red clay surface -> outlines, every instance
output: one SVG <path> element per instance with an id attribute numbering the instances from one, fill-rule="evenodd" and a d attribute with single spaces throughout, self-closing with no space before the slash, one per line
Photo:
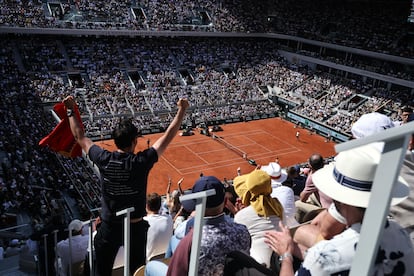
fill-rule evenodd
<path id="1" fill-rule="evenodd" d="M 233 179 L 237 174 L 237 167 L 241 168 L 242 173 L 247 173 L 255 168 L 246 161 L 252 158 L 258 165 L 265 165 L 278 159 L 281 166 L 286 167 L 299 163 L 306 162 L 310 155 L 314 153 L 319 153 L 326 157 L 334 156 L 335 152 L 333 142 L 326 142 L 324 137 L 315 134 L 311 135 L 307 129 L 295 128 L 294 124 L 279 118 L 273 118 L 262 120 L 222 125 L 223 131 L 215 133 L 233 146 L 238 148 L 247 154 L 247 160 L 214 139 L 201 134 L 196 130 L 193 136 L 176 136 L 158 162 L 154 166 L 149 176 L 147 193 L 154 192 L 165 195 L 169 176 L 173 180 L 172 190 L 177 188 L 176 184 L 179 179 L 185 177 L 181 187 L 189 190 L 201 173 L 205 175 L 213 175 L 221 179 Z M 140 138 L 136 151 L 142 150 L 147 147 L 147 140 L 150 139 L 150 145 L 163 134 L 151 134 Z M 114 150 L 115 146 L 111 140 L 96 143 L 110 150 Z M 299 140 L 295 138 L 296 131 L 300 132 Z"/>

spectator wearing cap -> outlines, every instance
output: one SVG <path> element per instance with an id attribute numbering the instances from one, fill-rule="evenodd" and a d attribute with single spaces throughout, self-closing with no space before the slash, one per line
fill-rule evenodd
<path id="1" fill-rule="evenodd" d="M 290 226 L 294 226 L 298 224 L 295 218 L 296 209 L 295 204 L 295 199 L 293 190 L 289 187 L 281 184 L 287 180 L 287 174 L 285 170 L 281 168 L 279 164 L 275 162 L 270 162 L 268 165 L 262 166 L 259 168 L 270 176 L 271 180 L 271 189 L 272 187 L 271 197 L 277 198 L 283 207 L 287 225 Z"/>
<path id="2" fill-rule="evenodd" d="M 216 193 L 207 198 L 200 248 L 199 268 L 198 275 L 223 275 L 225 256 L 232 251 L 241 251 L 248 255 L 250 248 L 250 235 L 246 226 L 233 222 L 225 217 L 224 211 L 225 190 L 223 185 L 220 180 L 213 176 L 202 176 L 197 180 L 192 189 L 193 193 L 214 189 Z M 191 229 L 188 234 L 180 241 L 174 253 L 168 266 L 162 262 L 156 261 L 149 262 L 146 267 L 145 275 L 188 275 L 193 233 Z"/>
<path id="3" fill-rule="evenodd" d="M 246 226 L 250 234 L 252 242 L 250 250 L 250 256 L 254 258 L 257 262 L 264 265 L 269 268 L 271 267 L 270 262 L 272 251 L 264 241 L 264 232 L 271 230 L 279 230 L 279 222 L 283 220 L 283 208 L 278 199 L 271 196 L 272 191 L 271 180 L 269 174 L 262 170 L 255 170 L 247 174 L 234 178 L 234 187 L 242 202 L 245 207 L 235 214 L 234 221 Z"/>
<path id="4" fill-rule="evenodd" d="M 160 256 L 164 257 L 164 255 L 167 249 L 169 241 L 173 233 L 173 223 L 172 219 L 170 215 L 164 215 L 160 214 L 161 202 L 161 196 L 156 193 L 152 193 L 147 195 L 147 199 L 146 208 L 147 214 L 143 219 L 147 220 L 150 226 L 148 230 L 147 243 L 147 261 Z"/>
<path id="5" fill-rule="evenodd" d="M 391 119 L 387 116 L 383 114 L 377 112 L 368 113 L 363 115 L 353 124 L 351 128 L 351 132 L 354 138 L 357 139 L 363 138 L 377 133 L 390 128 L 394 127 L 395 125 Z"/>
<path id="6" fill-rule="evenodd" d="M 371 195 L 371 191 L 377 167 L 382 155 L 374 145 L 365 146 L 342 152 L 338 154 L 335 161 L 314 173 L 313 180 L 318 189 L 322 191 L 333 199 L 336 209 L 346 219 L 347 229 L 330 240 L 321 241 L 313 246 L 308 250 L 301 266 L 295 275 L 318 275 L 348 274 L 353 261 L 360 235 L 360 231 L 365 213 Z M 387 219 L 384 228 L 383 234 L 380 238 L 378 254 L 373 268 L 372 275 L 414 275 L 414 251 L 407 234 L 396 222 Z M 266 241 L 269 245 L 281 258 L 281 268 L 280 275 L 294 275 L 292 264 L 296 246 L 287 227 L 281 225 L 282 232 L 270 231 L 266 233 Z M 398 204 L 407 197 L 409 188 L 407 182 L 400 176 L 396 181 L 392 194 L 391 205 Z"/>
<path id="7" fill-rule="evenodd" d="M 21 250 L 19 240 L 17 239 L 12 239 L 9 243 L 9 244 L 5 251 L 4 252 L 4 257 L 9 257 L 17 255 L 19 255 Z"/>
<path id="8" fill-rule="evenodd" d="M 84 261 L 86 257 L 88 247 L 88 243 L 89 235 L 82 235 L 83 225 L 82 221 L 75 219 L 70 222 L 68 229 L 72 231 L 71 241 L 69 241 L 70 237 L 57 243 L 56 249 L 57 261 L 57 273 L 61 276 L 69 275 L 69 265 L 78 263 Z M 72 253 L 70 256 L 70 252 Z"/>

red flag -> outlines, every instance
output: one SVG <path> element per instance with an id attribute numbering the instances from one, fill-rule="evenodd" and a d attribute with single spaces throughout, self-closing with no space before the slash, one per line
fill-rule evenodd
<path id="1" fill-rule="evenodd" d="M 67 116 L 65 107 L 63 103 L 58 103 L 52 108 L 61 120 L 57 126 L 52 130 L 52 132 L 42 139 L 39 143 L 40 146 L 48 147 L 52 150 L 61 154 L 67 157 L 78 157 L 82 156 L 82 149 L 76 141 L 70 129 L 69 120 Z M 75 106 L 74 112 L 74 116 L 76 116 L 79 122 L 82 129 L 84 128 L 83 125 L 78 108 Z"/>

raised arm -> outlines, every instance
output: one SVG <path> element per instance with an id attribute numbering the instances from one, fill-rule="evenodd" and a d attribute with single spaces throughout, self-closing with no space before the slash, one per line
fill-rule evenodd
<path id="1" fill-rule="evenodd" d="M 83 129 L 80 125 L 80 123 L 77 118 L 74 112 L 74 111 L 77 106 L 77 105 L 73 97 L 74 96 L 67 96 L 63 101 L 64 104 L 68 112 L 68 118 L 70 126 L 71 131 L 74 137 L 77 142 L 81 147 L 86 154 L 87 154 L 90 148 L 94 143 L 93 142 L 90 138 L 86 137 Z"/>
<path id="2" fill-rule="evenodd" d="M 173 120 L 170 124 L 165 133 L 153 144 L 153 147 L 157 152 L 159 158 L 163 153 L 169 144 L 173 139 L 176 135 L 180 127 L 185 115 L 186 110 L 189 106 L 187 99 L 180 99 L 177 104 L 178 108 L 178 110 Z"/>
<path id="3" fill-rule="evenodd" d="M 184 192 L 181 186 L 182 182 L 183 182 L 184 178 L 182 178 L 177 182 L 178 190 L 182 196 L 184 193 Z"/>

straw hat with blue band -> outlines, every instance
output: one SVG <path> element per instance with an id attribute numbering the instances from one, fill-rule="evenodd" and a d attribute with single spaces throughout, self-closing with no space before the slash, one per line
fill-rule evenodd
<path id="1" fill-rule="evenodd" d="M 336 157 L 334 162 L 315 172 L 312 177 L 314 183 L 316 187 L 328 196 L 337 201 L 353 206 L 367 208 L 375 175 L 381 157 L 381 153 L 378 148 L 372 145 L 368 145 L 339 153 Z M 401 202 L 408 196 L 409 188 L 405 180 L 399 176 L 394 186 L 391 197 L 391 205 L 395 205 Z"/>

